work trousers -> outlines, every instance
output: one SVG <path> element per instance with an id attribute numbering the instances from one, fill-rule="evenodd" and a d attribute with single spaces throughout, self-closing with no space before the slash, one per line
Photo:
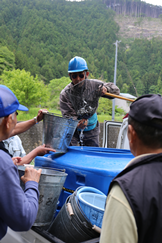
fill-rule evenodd
<path id="1" fill-rule="evenodd" d="M 95 128 L 89 131 L 83 131 L 83 146 L 99 147 L 99 141 L 100 125 L 98 121 L 97 120 L 97 124 Z M 81 145 L 80 142 L 80 135 L 81 131 L 79 131 L 76 129 L 70 144 L 70 146 L 76 146 Z"/>

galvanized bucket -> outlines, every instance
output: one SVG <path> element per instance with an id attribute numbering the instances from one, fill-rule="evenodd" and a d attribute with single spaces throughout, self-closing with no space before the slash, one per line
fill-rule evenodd
<path id="1" fill-rule="evenodd" d="M 47 148 L 48 147 L 54 148 L 56 151 L 57 152 L 66 152 L 76 128 L 78 123 L 78 120 L 74 120 L 71 118 L 63 118 L 62 116 L 56 115 L 52 113 L 46 113 L 44 114 L 43 125 L 43 144 L 45 144 Z"/>
<path id="2" fill-rule="evenodd" d="M 39 200 L 39 206 L 37 216 L 33 226 L 49 226 L 52 220 L 57 208 L 57 203 L 63 186 L 67 175 L 64 171 L 59 171 L 56 169 L 40 168 L 43 170 L 42 171 L 39 183 L 39 191 L 40 195 Z M 18 166 L 18 169 L 20 178 L 23 174 L 24 176 L 25 166 Z M 25 187 L 24 183 L 20 180 L 20 185 L 24 191 Z M 37 169 L 41 167 L 33 167 Z"/>

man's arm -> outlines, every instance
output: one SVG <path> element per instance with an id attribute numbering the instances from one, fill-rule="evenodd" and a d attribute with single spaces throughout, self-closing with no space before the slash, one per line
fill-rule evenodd
<path id="1" fill-rule="evenodd" d="M 26 131 L 29 129 L 38 122 L 40 122 L 43 118 L 44 113 L 48 111 L 45 109 L 40 109 L 38 112 L 38 114 L 35 120 L 33 117 L 33 119 L 26 121 L 18 123 L 16 125 L 10 136 L 13 137 L 11 136 L 17 135 Z"/>
<path id="2" fill-rule="evenodd" d="M 68 118 L 72 117 L 73 119 L 77 119 L 78 117 L 68 97 L 66 93 L 65 92 L 65 88 L 60 94 L 60 109 L 63 117 L 70 117 Z"/>
<path id="3" fill-rule="evenodd" d="M 25 177 L 23 181 L 25 182 L 25 190 L 24 192 L 20 186 L 20 182 L 18 173 L 16 168 L 10 158 L 7 154 L 3 153 L 0 159 L 2 164 L 1 169 L 3 172 L 0 177 L 0 185 L 4 184 L 3 189 L 0 196 L 1 208 L 1 218 L 0 222 L 4 221 L 4 225 L 8 225 L 12 229 L 18 231 L 26 231 L 30 229 L 33 224 L 36 218 L 38 209 L 38 199 L 39 197 L 38 184 L 41 172 L 36 170 L 32 168 L 26 168 L 28 171 L 28 173 L 25 172 Z"/>
<path id="4" fill-rule="evenodd" d="M 55 150 L 54 149 L 45 147 L 45 145 L 41 145 L 37 147 L 30 152 L 19 160 L 19 158 L 12 158 L 14 163 L 15 164 L 19 166 L 20 165 L 28 164 L 37 156 L 42 156 L 49 152 L 50 151 L 55 152 Z"/>
<path id="5" fill-rule="evenodd" d="M 16 125 L 10 136 L 11 137 L 17 135 L 26 131 L 32 127 L 32 126 L 36 124 L 35 120 L 33 119 L 30 120 L 18 123 Z"/>
<path id="6" fill-rule="evenodd" d="M 108 88 L 107 89 L 107 92 L 118 95 L 120 94 L 120 90 L 114 83 L 108 82 L 109 83 L 104 83 L 104 87 Z"/>

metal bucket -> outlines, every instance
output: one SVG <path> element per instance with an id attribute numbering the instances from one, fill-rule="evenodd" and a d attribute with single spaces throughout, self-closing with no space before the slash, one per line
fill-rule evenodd
<path id="1" fill-rule="evenodd" d="M 44 114 L 43 125 L 43 144 L 44 144 L 48 147 L 54 148 L 56 151 L 57 152 L 66 152 L 76 128 L 78 123 L 78 120 L 74 120 L 71 118 L 64 118 L 58 115 L 56 115 L 52 113 L 46 113 Z"/>
<path id="2" fill-rule="evenodd" d="M 39 206 L 37 216 L 33 226 L 44 226 L 48 227 L 50 224 L 56 211 L 57 207 L 57 203 L 63 186 L 67 175 L 65 172 L 56 170 L 55 169 L 41 168 L 42 170 L 42 171 L 39 183 L 39 187 L 38 187 L 40 195 L 39 200 Z M 19 176 L 21 178 L 22 175 L 24 175 L 25 167 L 26 166 L 18 166 Z M 24 191 L 25 187 L 24 183 L 20 180 L 20 185 Z M 40 168 L 40 167 L 33 167 L 36 169 Z"/>

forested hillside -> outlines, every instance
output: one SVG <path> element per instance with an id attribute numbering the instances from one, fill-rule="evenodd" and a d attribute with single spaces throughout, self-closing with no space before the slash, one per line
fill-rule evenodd
<path id="1" fill-rule="evenodd" d="M 114 13 L 113 11 L 107 11 L 101 1 L 69 2 L 62 0 L 56 0 L 52 1 L 48 0 L 0 0 L 0 41 L 2 45 L 7 45 L 15 54 L 15 58 L 16 68 L 24 69 L 29 71 L 34 75 L 38 73 L 47 84 L 52 79 L 67 76 L 68 61 L 76 55 L 84 57 L 87 61 L 91 74 L 96 77 L 104 76 L 105 79 L 113 80 L 113 70 L 110 66 L 112 61 L 114 64 L 114 52 L 113 43 L 116 39 L 116 35 L 119 29 L 119 27 L 113 19 Z"/>
<path id="2" fill-rule="evenodd" d="M 29 71 L 35 78 L 37 74 L 39 80 L 43 80 L 47 86 L 53 80 L 58 79 L 63 80 L 62 77 L 68 77 L 67 69 L 69 60 L 76 55 L 81 56 L 86 59 L 90 71 L 91 77 L 99 78 L 108 82 L 113 82 L 114 78 L 115 48 L 114 42 L 121 37 L 119 30 L 119 26 L 115 21 L 115 12 L 109 8 L 105 0 L 88 0 L 80 2 L 71 2 L 63 0 L 0 0 L 0 76 L 5 68 L 7 70 L 17 69 Z M 118 49 L 117 84 L 122 92 L 128 92 L 135 96 L 152 92 L 157 93 L 162 93 L 162 86 L 161 82 L 162 74 L 162 40 L 159 38 L 146 39 L 148 38 L 135 39 L 124 39 L 123 37 Z M 129 0 L 130 3 L 135 1 Z M 112 3 L 116 0 L 111 0 Z"/>

